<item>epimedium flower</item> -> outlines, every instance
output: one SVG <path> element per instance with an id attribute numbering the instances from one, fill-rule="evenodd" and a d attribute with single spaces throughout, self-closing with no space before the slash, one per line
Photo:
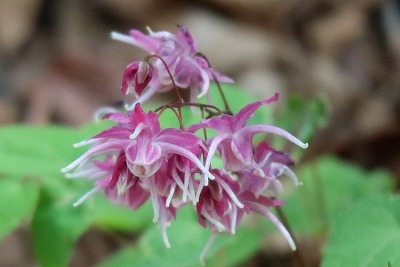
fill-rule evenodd
<path id="1" fill-rule="evenodd" d="M 134 110 L 127 113 L 116 113 L 107 115 L 106 117 L 120 124 L 112 127 L 87 140 L 76 145 L 77 146 L 93 143 L 92 147 L 80 157 L 62 170 L 63 172 L 67 172 L 71 170 L 87 160 L 101 154 L 115 150 L 124 150 L 126 158 L 127 166 L 134 175 L 140 177 L 147 177 L 152 175 L 160 168 L 163 158 L 176 154 L 186 158 L 193 162 L 208 178 L 213 179 L 213 175 L 204 167 L 196 155 L 189 150 L 194 147 L 203 145 L 201 139 L 193 134 L 174 128 L 160 129 L 160 126 L 157 114 L 154 112 L 145 113 L 138 103 Z"/>
<path id="2" fill-rule="evenodd" d="M 275 93 L 273 97 L 261 101 L 257 101 L 247 105 L 234 115 L 223 114 L 220 116 L 204 120 L 202 123 L 192 125 L 188 129 L 188 131 L 195 132 L 200 129 L 208 128 L 217 130 L 216 136 L 208 140 L 209 144 L 209 152 L 206 160 L 205 167 L 207 168 L 211 165 L 211 160 L 217 150 L 220 152 L 225 169 L 229 171 L 239 171 L 253 164 L 253 147 L 252 140 L 253 136 L 259 133 L 269 133 L 281 136 L 303 148 L 307 148 L 308 144 L 302 142 L 286 131 L 276 126 L 263 124 L 249 125 L 245 126 L 247 121 L 260 106 L 261 106 L 278 100 L 279 94 Z"/>
<path id="3" fill-rule="evenodd" d="M 196 206 L 199 224 L 206 228 L 208 225 L 212 233 L 210 238 L 200 255 L 200 260 L 204 265 L 204 259 L 207 252 L 217 235 L 223 233 L 228 233 L 235 234 L 236 229 L 239 225 L 244 213 L 249 214 L 255 212 L 262 215 L 270 220 L 274 224 L 287 240 L 290 247 L 295 250 L 296 246 L 290 234 L 283 224 L 279 220 L 269 209 L 272 207 L 280 206 L 285 203 L 281 200 L 275 199 L 264 195 L 256 194 L 251 187 L 246 186 L 242 186 L 242 181 L 235 179 L 232 175 L 221 169 L 212 169 L 211 172 L 215 175 L 215 180 L 211 181 L 208 186 L 203 188 Z M 253 177 L 247 177 L 243 179 L 250 179 Z"/>
<path id="4" fill-rule="evenodd" d="M 144 60 L 135 60 L 128 65 L 125 70 L 123 75 L 123 79 L 121 87 L 121 91 L 124 96 L 130 93 L 134 93 L 138 97 L 140 96 L 147 85 L 148 85 L 152 78 L 154 70 L 152 64 Z"/>
<path id="5" fill-rule="evenodd" d="M 143 70 L 139 71 L 140 61 L 136 60 L 129 64 L 123 78 L 122 89 L 123 93 L 135 92 L 138 97 L 137 101 L 130 106 L 129 109 L 133 108 L 136 103 L 146 101 L 157 92 L 164 92 L 173 89 L 175 85 L 180 88 L 186 89 L 190 89 L 190 102 L 196 102 L 196 97 L 200 97 L 204 95 L 208 92 L 210 81 L 215 79 L 221 82 L 233 82 L 231 79 L 219 73 L 211 68 L 207 60 L 198 52 L 196 43 L 186 26 L 178 26 L 180 30 L 176 33 L 171 33 L 166 31 L 154 32 L 148 29 L 149 33 L 145 34 L 137 30 L 133 30 L 129 31 L 129 35 L 113 32 L 110 36 L 114 39 L 134 45 L 150 53 L 152 56 L 147 57 L 147 62 L 153 61 L 148 66 L 142 64 Z M 132 80 L 134 80 L 136 84 L 135 90 L 128 90 Z M 150 71 L 150 65 L 154 70 L 151 71 L 151 75 L 147 74 L 147 67 Z M 138 75 L 136 81 L 131 74 Z M 148 89 L 144 91 L 144 85 L 148 85 Z M 142 83 L 138 86 L 138 81 L 147 81 Z"/>
<path id="6" fill-rule="evenodd" d="M 166 229 L 176 214 L 176 209 L 186 203 L 186 199 L 195 201 L 194 190 L 197 183 L 193 181 L 196 174 L 202 174 L 204 179 L 214 179 L 213 175 L 203 165 L 200 160 L 206 150 L 201 139 L 192 133 L 173 128 L 161 129 L 158 116 L 155 112 L 144 112 L 138 103 L 132 111 L 107 114 L 105 118 L 114 121 L 117 125 L 103 131 L 89 139 L 75 145 L 80 146 L 88 144 L 92 144 L 91 148 L 80 157 L 61 171 L 68 172 L 75 168 L 77 172 L 67 175 L 72 178 L 83 175 L 87 177 L 97 179 L 94 188 L 79 199 L 74 205 L 76 206 L 80 204 L 95 192 L 102 191 L 114 202 L 135 209 L 139 207 L 150 198 L 154 209 L 154 222 L 159 222 L 166 247 L 170 246 L 166 233 Z"/>
<path id="7" fill-rule="evenodd" d="M 220 74 L 212 69 L 207 59 L 197 51 L 196 42 L 186 27 L 179 25 L 179 31 L 175 33 L 165 31 L 144 33 L 137 30 L 131 30 L 128 35 L 112 32 L 112 38 L 134 45 L 150 53 L 145 59 L 132 61 L 124 71 L 121 88 L 123 95 L 134 94 L 137 99 L 131 106 L 126 106 L 122 112 L 112 108 L 102 109 L 104 119 L 112 121 L 115 125 L 74 146 L 92 145 L 85 153 L 62 170 L 70 178 L 85 177 L 94 180 L 94 188 L 82 196 L 73 206 L 79 205 L 94 193 L 101 191 L 113 202 L 135 210 L 150 200 L 154 213 L 153 222 L 159 224 L 166 248 L 170 246 L 167 234 L 167 229 L 181 207 L 191 202 L 197 215 L 199 225 L 210 228 L 211 236 L 199 257 L 202 262 L 215 237 L 222 233 L 235 234 L 244 214 L 259 213 L 273 222 L 286 239 L 292 249 L 296 247 L 287 229 L 269 209 L 285 203 L 275 198 L 283 189 L 281 177 L 286 176 L 292 179 L 297 186 L 299 183 L 296 176 L 289 167 L 295 163 L 288 155 L 275 149 L 263 141 L 254 147 L 253 138 L 256 134 L 263 133 L 281 136 L 303 148 L 309 146 L 281 128 L 267 124 L 248 125 L 248 121 L 260 107 L 278 101 L 279 93 L 268 99 L 253 102 L 245 106 L 238 112 L 233 114 L 218 82 L 233 82 L 230 78 Z M 174 89 L 180 100 L 146 113 L 140 105 L 158 92 L 164 92 Z M 216 81 L 225 106 L 224 111 L 212 105 L 196 103 L 196 98 L 207 94 L 211 79 Z M 201 111 L 202 121 L 191 125 L 185 125 L 182 111 L 184 107 L 197 108 Z M 161 128 L 160 117 L 166 109 L 172 110 L 179 122 L 179 128 Z M 220 156 L 222 167 L 214 169 L 211 163 L 216 154 Z M 180 89 L 189 89 L 190 101 L 186 102 L 181 96 Z M 195 134 L 200 129 L 204 130 L 204 140 Z M 210 128 L 216 134 L 207 140 L 207 132 Z"/>

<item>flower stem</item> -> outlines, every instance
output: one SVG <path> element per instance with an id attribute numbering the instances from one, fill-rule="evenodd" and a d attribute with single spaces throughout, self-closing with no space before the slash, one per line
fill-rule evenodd
<path id="1" fill-rule="evenodd" d="M 178 111 L 174 110 L 176 109 L 170 105 L 167 105 L 160 107 L 155 110 L 156 113 L 158 113 L 159 118 L 166 109 L 170 109 L 175 115 L 177 118 L 179 122 L 180 129 L 183 130 L 184 128 L 184 126 L 182 120 L 182 116 L 180 107 L 178 107 Z"/>
<path id="2" fill-rule="evenodd" d="M 146 58 L 147 59 L 156 58 L 160 60 L 162 62 L 166 69 L 173 85 L 175 91 L 180 102 L 183 103 L 184 101 L 183 97 L 182 96 L 178 87 L 177 87 L 173 77 L 169 69 L 167 64 L 164 59 L 160 56 L 156 55 L 151 55 Z"/>
<path id="3" fill-rule="evenodd" d="M 213 79 L 214 80 L 216 84 L 223 102 L 225 108 L 225 112 L 224 113 L 231 115 L 233 114 L 230 108 L 227 100 L 222 90 L 222 88 L 218 80 L 215 76 L 213 72 L 211 72 Z M 199 52 L 198 51 L 197 55 L 200 56 L 205 59 L 209 67 L 211 68 L 211 65 L 209 61 L 206 56 Z"/>

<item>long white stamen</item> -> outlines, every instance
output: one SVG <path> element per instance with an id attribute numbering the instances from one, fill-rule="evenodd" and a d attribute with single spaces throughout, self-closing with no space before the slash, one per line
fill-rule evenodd
<path id="1" fill-rule="evenodd" d="M 161 226 L 162 230 L 162 234 L 164 243 L 165 245 L 168 249 L 172 247 L 171 246 L 167 235 L 167 231 L 166 230 L 169 225 L 170 224 L 164 223 Z"/>
<path id="2" fill-rule="evenodd" d="M 232 210 L 233 206 L 230 201 L 229 203 L 228 201 L 228 207 L 224 212 L 224 217 L 226 214 L 230 214 Z"/>
<path id="3" fill-rule="evenodd" d="M 192 196 L 192 199 L 191 199 L 194 205 L 195 204 L 197 203 L 196 199 L 196 195 L 194 187 L 193 180 L 191 180 L 189 184 L 190 195 Z"/>
<path id="4" fill-rule="evenodd" d="M 103 107 L 96 110 L 93 116 L 95 121 L 98 122 L 102 120 L 104 115 L 108 114 L 109 113 L 113 113 L 120 112 L 120 110 L 118 110 L 112 107 Z"/>
<path id="5" fill-rule="evenodd" d="M 159 142 L 159 145 L 164 149 L 165 153 L 169 153 L 169 152 L 178 154 L 192 161 L 209 179 L 213 180 L 215 179 L 214 175 L 211 174 L 208 169 L 205 168 L 200 161 L 192 152 L 177 145 L 171 144 L 169 143 Z"/>
<path id="6" fill-rule="evenodd" d="M 136 105 L 136 104 L 145 102 L 147 100 L 152 96 L 154 95 L 158 88 L 157 86 L 153 85 L 152 86 L 148 86 L 150 87 L 142 94 L 141 95 L 135 102 L 130 105 L 127 104 L 124 106 L 126 110 L 133 110 Z"/>
<path id="7" fill-rule="evenodd" d="M 87 152 L 82 155 L 77 159 L 68 165 L 68 166 L 61 169 L 61 172 L 67 172 L 79 165 L 80 163 L 85 161 L 88 158 L 93 156 L 108 149 L 113 150 L 118 150 L 122 148 L 125 144 L 119 140 L 120 141 L 114 142 L 110 142 L 101 144 L 97 146 L 93 149 L 88 150 Z"/>
<path id="8" fill-rule="evenodd" d="M 237 209 L 234 205 L 232 208 L 231 219 L 231 233 L 234 234 L 235 234 L 236 226 L 237 213 Z"/>
<path id="9" fill-rule="evenodd" d="M 143 123 L 139 123 L 136 127 L 134 131 L 134 132 L 128 137 L 132 140 L 136 138 L 144 128 L 146 125 Z"/>
<path id="10" fill-rule="evenodd" d="M 213 139 L 208 151 L 208 152 L 205 164 L 205 168 L 208 169 L 210 168 L 212 158 L 214 155 L 218 146 L 222 141 L 228 137 L 227 135 L 223 134 L 219 135 L 218 135 Z"/>
<path id="11" fill-rule="evenodd" d="M 197 189 L 196 196 L 196 202 L 200 201 L 199 200 L 200 195 L 202 190 L 204 186 L 204 179 L 201 179 Z"/>
<path id="12" fill-rule="evenodd" d="M 216 234 L 211 234 L 211 235 L 205 246 L 202 251 L 200 255 L 200 261 L 202 265 L 205 265 L 204 258 L 205 260 L 205 256 L 208 251 L 213 243 L 214 243 L 216 236 Z"/>
<path id="13" fill-rule="evenodd" d="M 126 43 L 131 44 L 136 46 L 137 44 L 137 43 L 131 36 L 123 34 L 116 32 L 111 32 L 110 37 L 111 35 L 111 39 L 120 41 Z"/>
<path id="14" fill-rule="evenodd" d="M 90 139 L 86 140 L 73 144 L 73 147 L 76 148 L 90 144 L 99 141 L 99 139 Z"/>
<path id="15" fill-rule="evenodd" d="M 166 201 L 166 207 L 168 208 L 170 205 L 172 198 L 174 194 L 175 190 L 177 184 L 173 184 L 171 187 L 170 192 Z"/>
<path id="16" fill-rule="evenodd" d="M 186 202 L 187 194 L 189 193 L 188 190 L 188 186 L 190 173 L 189 172 L 185 172 L 184 177 L 185 175 L 184 180 L 184 187 L 183 196 L 182 198 L 184 202 Z"/>
<path id="17" fill-rule="evenodd" d="M 251 209 L 265 216 L 271 220 L 286 239 L 288 242 L 292 250 L 296 250 L 296 246 L 295 243 L 290 234 L 285 227 L 274 214 L 273 214 L 266 208 L 257 203 L 251 203 Z"/>
<path id="18" fill-rule="evenodd" d="M 171 170 L 173 171 L 171 172 L 172 176 L 176 183 L 181 189 L 183 192 L 185 189 L 185 187 L 180 178 L 178 174 L 176 169 L 175 168 Z"/>
<path id="19" fill-rule="evenodd" d="M 205 217 L 208 221 L 216 226 L 219 232 L 225 231 L 225 226 L 212 217 L 207 211 L 203 210 L 201 214 Z"/>
<path id="20" fill-rule="evenodd" d="M 159 217 L 160 210 L 159 203 L 157 199 L 156 193 L 152 192 L 151 191 L 151 196 L 152 202 L 154 213 L 153 222 L 156 223 L 158 221 Z"/>
<path id="21" fill-rule="evenodd" d="M 76 207 L 80 205 L 82 203 L 92 195 L 97 192 L 101 190 L 102 188 L 101 186 L 97 186 L 85 194 L 77 201 L 72 205 L 75 207 Z"/>
<path id="22" fill-rule="evenodd" d="M 259 133 L 269 133 L 278 135 L 283 137 L 297 145 L 302 148 L 305 149 L 308 147 L 308 143 L 304 143 L 302 142 L 297 138 L 288 132 L 278 127 L 271 125 L 264 125 L 258 124 L 260 125 L 253 125 L 243 128 L 243 131 L 248 132 L 253 132 L 254 134 Z"/>
<path id="23" fill-rule="evenodd" d="M 218 179 L 218 183 L 225 191 L 229 196 L 235 203 L 239 208 L 243 208 L 244 206 L 237 198 L 236 196 L 229 186 L 222 179 Z"/>
<path id="24" fill-rule="evenodd" d="M 262 161 L 258 164 L 260 167 L 260 168 L 264 167 L 269 160 L 272 154 L 272 153 L 273 152 L 269 151 Z"/>
<path id="25" fill-rule="evenodd" d="M 102 171 L 99 171 L 99 169 L 94 167 L 93 168 L 89 168 L 84 170 L 73 172 L 75 173 L 67 173 L 65 174 L 66 178 L 73 178 L 71 179 L 78 178 L 88 176 L 90 175 L 92 179 L 92 177 L 97 177 L 103 175 Z"/>
<path id="26" fill-rule="evenodd" d="M 252 165 L 254 169 L 253 172 L 254 175 L 258 175 L 263 178 L 265 177 L 265 174 L 263 170 L 262 170 L 260 165 L 258 164 L 253 160 L 253 161 Z"/>
<path id="27" fill-rule="evenodd" d="M 132 180 L 128 183 L 126 177 L 125 179 L 119 179 L 116 186 L 117 186 L 117 194 L 120 195 L 124 194 L 135 182 L 136 181 Z M 120 181 L 122 180 L 122 182 Z"/>
<path id="28" fill-rule="evenodd" d="M 203 83 L 200 94 L 196 97 L 199 98 L 201 98 L 203 96 L 207 93 L 209 88 L 210 80 L 207 73 L 202 69 L 198 67 L 198 69 L 200 72 Z"/>
<path id="29" fill-rule="evenodd" d="M 290 168 L 283 164 L 279 163 L 272 163 L 271 166 L 272 169 L 277 168 L 282 169 L 284 174 L 288 176 L 294 183 L 296 187 L 299 186 L 299 182 L 297 177 L 293 171 Z"/>

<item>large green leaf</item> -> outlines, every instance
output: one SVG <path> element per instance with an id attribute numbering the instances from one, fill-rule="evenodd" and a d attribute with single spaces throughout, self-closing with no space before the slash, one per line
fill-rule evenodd
<path id="1" fill-rule="evenodd" d="M 302 234 L 323 234 L 342 212 L 347 208 L 358 201 L 363 198 L 393 191 L 394 187 L 392 177 L 388 172 L 380 170 L 370 171 L 366 171 L 354 164 L 348 163 L 330 156 L 326 156 L 315 161 L 302 166 L 296 173 L 303 185 L 295 188 L 288 183 L 286 187 L 294 190 L 287 190 L 284 197 L 286 203 L 283 209 L 287 217 L 295 232 Z"/>
<path id="2" fill-rule="evenodd" d="M 32 214 L 37 204 L 39 193 L 39 186 L 35 183 L 33 178 L 25 177 L 27 178 L 11 177 L 0 177 L 0 203 L 2 203 L 0 206 L 0 239 L 10 232 L 15 228 L 20 225 L 23 220 Z"/>
<path id="3" fill-rule="evenodd" d="M 97 134 L 100 129 L 104 128 L 106 123 L 100 123 L 98 124 L 93 124 L 88 127 L 76 129 L 53 125 L 49 126 L 13 125 L 0 128 L 0 163 L 0 173 L 8 175 L 23 175 L 38 176 L 59 174 L 61 168 L 68 164 L 87 149 L 83 148 L 74 149 L 71 145 Z"/>
<path id="4" fill-rule="evenodd" d="M 83 203 L 94 225 L 101 228 L 110 230 L 110 229 L 122 232 L 138 232 L 146 228 L 152 224 L 153 210 L 149 201 L 136 211 L 128 208 L 119 206 L 113 203 L 100 193 L 97 195 Z"/>
<path id="5" fill-rule="evenodd" d="M 73 252 L 76 242 L 79 238 L 86 230 L 90 224 L 90 220 L 86 214 L 83 206 L 75 208 L 71 205 L 71 199 L 61 195 L 56 199 L 52 193 L 47 192 L 46 190 L 42 190 L 40 200 L 32 222 L 32 228 L 31 228 L 33 240 L 34 252 L 42 266 L 67 266 Z"/>
<path id="6" fill-rule="evenodd" d="M 345 266 L 353 267 L 376 266 L 388 266 L 388 261 L 393 266 L 400 266 L 400 197 L 384 194 L 379 196 L 369 197 L 359 202 L 355 205 L 340 214 L 338 219 L 333 223 L 325 249 L 322 266 L 327 267 Z"/>

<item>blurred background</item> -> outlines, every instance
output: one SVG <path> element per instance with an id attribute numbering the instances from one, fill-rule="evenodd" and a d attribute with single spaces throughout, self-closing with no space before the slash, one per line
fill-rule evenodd
<path id="1" fill-rule="evenodd" d="M 187 26 L 198 42 L 199 51 L 206 55 L 215 69 L 233 78 L 238 85 L 257 97 L 263 98 L 271 96 L 277 90 L 284 96 L 293 92 L 308 96 L 323 95 L 329 100 L 331 116 L 326 127 L 320 130 L 307 151 L 309 158 L 326 153 L 334 153 L 345 159 L 356 162 L 367 168 L 386 167 L 393 173 L 399 186 L 400 170 L 400 1 L 366 0 L 349 1 L 337 0 L 246 0 L 161 1 L 155 0 L 1 0 L 0 5 L 0 124 L 26 123 L 35 124 L 59 123 L 77 126 L 92 120 L 94 111 L 101 106 L 114 104 L 121 100 L 119 89 L 123 71 L 126 65 L 135 58 L 145 55 L 143 51 L 129 45 L 113 41 L 109 37 L 110 31 L 127 32 L 131 27 L 145 31 L 148 25 L 153 31 L 166 30 L 175 32 L 177 23 Z M 17 232 L 0 243 L 0 255 L 4 262 L 20 266 L 29 258 L 29 249 L 25 248 L 27 257 L 20 257 L 24 247 L 24 233 Z M 95 249 L 103 249 L 100 242 Z"/>

